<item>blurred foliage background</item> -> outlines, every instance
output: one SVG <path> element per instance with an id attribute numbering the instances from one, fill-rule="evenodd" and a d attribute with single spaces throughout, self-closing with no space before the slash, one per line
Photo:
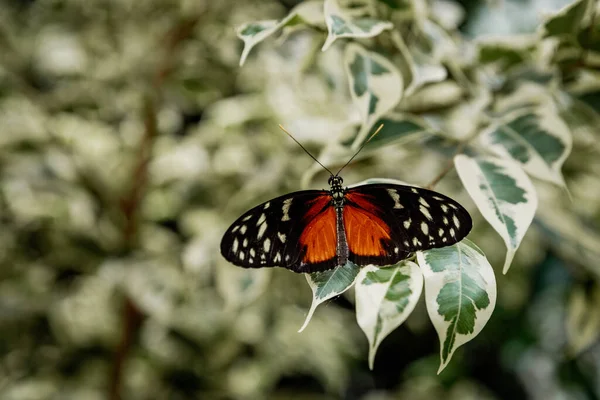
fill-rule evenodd
<path id="1" fill-rule="evenodd" d="M 597 61 L 565 57 L 553 61 L 559 84 L 586 107 L 564 112 L 573 117 L 574 150 L 564 169 L 572 200 L 562 191 L 538 181 L 542 216 L 528 233 L 507 276 L 498 273 L 498 303 L 490 322 L 476 339 L 459 349 L 445 372 L 437 376 L 439 342 L 421 303 L 408 320 L 382 343 L 372 373 L 366 363 L 367 342 L 354 319 L 353 297 L 344 295 L 319 308 L 305 332 L 297 334 L 311 302 L 310 291 L 303 276 L 280 270 L 248 271 L 231 266 L 220 257 L 218 246 L 223 231 L 240 213 L 259 202 L 301 187 L 302 175 L 314 163 L 276 127 L 281 122 L 316 154 L 343 141 L 353 110 L 340 57 L 343 41 L 320 54 L 325 32 L 304 29 L 280 41 L 270 39 L 255 49 L 242 69 L 238 65 L 242 47 L 234 28 L 247 21 L 281 18 L 299 2 L 293 0 L 219 1 L 195 0 L 1 0 L 0 7 L 0 399 L 363 399 L 583 399 L 600 397 L 599 293 L 598 286 L 600 195 L 597 112 L 600 98 Z M 476 2 L 430 1 L 427 9 L 454 36 L 466 43 L 485 36 L 534 33 L 546 12 L 559 10 L 564 1 L 522 1 Z M 428 137 L 421 140 L 387 144 L 367 153 L 345 171 L 346 184 L 378 175 L 424 185 L 443 169 L 456 143 Z M 447 85 L 461 86 L 455 75 L 429 88 L 440 95 L 435 104 L 414 102 L 403 109 L 436 122 L 459 138 L 480 108 L 468 95 L 453 96 Z M 476 240 L 496 268 L 501 267 L 505 249 L 501 239 L 483 222 L 452 171 L 437 187 L 465 204 L 474 215 Z M 527 64 L 529 48 L 513 41 L 514 47 L 491 57 L 504 63 L 500 74 L 511 75 L 506 63 Z M 502 86 L 504 97 L 524 101 L 524 92 Z M 319 172 L 308 186 L 326 187 L 326 175 Z M 445 69 L 448 60 L 434 60 Z M 388 0 L 378 6 L 397 4 Z"/>

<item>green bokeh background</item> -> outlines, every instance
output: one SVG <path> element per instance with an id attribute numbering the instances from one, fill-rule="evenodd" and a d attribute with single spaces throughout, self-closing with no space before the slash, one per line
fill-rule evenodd
<path id="1" fill-rule="evenodd" d="M 314 162 L 276 128 L 282 122 L 317 156 L 325 145 L 345 140 L 335 129 L 351 103 L 340 59 L 341 42 L 300 69 L 306 74 L 297 81 L 290 80 L 304 44 L 301 33 L 280 44 L 272 39 L 256 48 L 243 68 L 238 67 L 242 46 L 233 29 L 246 21 L 282 18 L 296 1 L 121 0 L 1 0 L 0 11 L 0 399 L 341 399 L 372 400 L 403 399 L 583 399 L 600 397 L 600 347 L 596 342 L 574 355 L 565 329 L 572 293 L 583 293 L 598 303 L 594 266 L 575 251 L 560 251 L 561 237 L 539 220 L 528 233 L 508 275 L 500 275 L 505 248 L 500 238 L 486 225 L 452 171 L 437 188 L 465 203 L 475 218 L 474 239 L 497 269 L 498 303 L 491 320 L 476 339 L 459 349 L 445 371 L 438 376 L 439 342 L 421 301 L 407 322 L 388 337 L 380 347 L 373 372 L 367 369 L 367 341 L 356 323 L 351 292 L 319 307 L 305 332 L 297 334 L 312 300 L 304 277 L 281 269 L 248 271 L 231 266 L 220 257 L 218 246 L 223 230 L 245 209 L 277 195 L 300 189 L 303 174 Z M 377 176 L 399 179 L 424 186 L 447 164 L 448 144 L 434 141 L 389 144 L 367 154 L 344 171 L 346 184 Z M 540 9 L 556 9 L 563 3 L 509 2 L 465 2 L 461 31 L 468 37 L 533 31 L 538 26 Z M 578 140 L 564 171 L 575 199 L 559 203 L 586 220 L 585 227 L 597 235 L 599 218 L 597 132 L 588 140 Z M 326 173 L 318 172 L 308 186 L 326 187 Z M 592 91 L 581 96 L 597 111 L 598 96 Z"/>

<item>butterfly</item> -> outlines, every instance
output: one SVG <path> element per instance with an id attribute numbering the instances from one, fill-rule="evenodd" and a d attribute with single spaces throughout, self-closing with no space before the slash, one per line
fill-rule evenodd
<path id="1" fill-rule="evenodd" d="M 335 174 L 323 166 L 329 173 L 330 190 L 308 190 L 293 192 L 262 203 L 243 214 L 226 230 L 221 242 L 221 253 L 224 258 L 235 265 L 247 268 L 254 268 L 279 266 L 298 273 L 310 273 L 328 270 L 345 264 L 349 261 L 359 266 L 372 265 L 382 266 L 395 264 L 417 251 L 448 246 L 461 241 L 472 229 L 472 220 L 466 209 L 454 200 L 442 194 L 431 190 L 410 186 L 383 183 L 367 184 L 348 188 L 343 186 L 343 179 L 339 174 L 362 148 Z M 365 144 L 379 132 L 380 127 Z M 303 149 L 302 145 L 286 131 Z M 314 160 L 321 163 L 304 149 Z"/>

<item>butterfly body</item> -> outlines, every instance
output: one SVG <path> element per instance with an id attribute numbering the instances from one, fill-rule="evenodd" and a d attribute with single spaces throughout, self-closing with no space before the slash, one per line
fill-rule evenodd
<path id="1" fill-rule="evenodd" d="M 350 261 L 358 265 L 390 265 L 408 257 L 412 252 L 451 245 L 465 237 L 471 229 L 472 223 L 468 212 L 457 202 L 439 193 L 425 189 L 408 186 L 389 184 L 368 184 L 344 189 L 342 178 L 333 174 L 329 179 L 330 190 L 311 190 L 295 192 L 273 199 L 257 206 L 244 214 L 228 228 L 221 242 L 221 252 L 225 259 L 240 267 L 253 268 L 279 266 L 301 273 L 311 273 L 331 269 Z"/>

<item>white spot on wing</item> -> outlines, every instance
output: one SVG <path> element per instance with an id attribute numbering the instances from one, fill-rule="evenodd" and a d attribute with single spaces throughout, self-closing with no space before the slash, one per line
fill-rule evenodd
<path id="1" fill-rule="evenodd" d="M 443 201 L 446 200 L 438 196 L 433 196 L 433 199 L 440 201 Z"/>
<path id="2" fill-rule="evenodd" d="M 232 247 L 233 252 L 236 253 L 239 245 L 238 239 L 236 239 L 238 238 L 234 239 Z"/>
<path id="3" fill-rule="evenodd" d="M 449 203 L 450 207 L 454 209 L 455 210 L 459 209 L 458 208 L 458 207 L 451 203 Z"/>
<path id="4" fill-rule="evenodd" d="M 446 213 L 447 213 L 448 209 L 448 208 L 445 204 L 441 204 L 440 206 L 443 212 Z"/>
<path id="5" fill-rule="evenodd" d="M 288 221 L 290 220 L 289 211 L 293 198 L 288 198 L 283 202 L 282 211 L 283 215 L 281 221 Z"/>
<path id="6" fill-rule="evenodd" d="M 455 228 L 460 228 L 460 223 L 457 217 L 455 216 L 457 215 L 453 215 L 453 219 L 454 225 L 457 227 Z"/>
<path id="7" fill-rule="evenodd" d="M 255 250 L 253 249 L 251 249 L 249 250 L 250 256 L 254 257 L 255 255 Z"/>
<path id="8" fill-rule="evenodd" d="M 290 257 L 291 256 L 287 255 L 285 257 L 285 261 L 289 261 Z"/>
<path id="9" fill-rule="evenodd" d="M 240 229 L 240 232 L 243 236 L 247 230 L 247 229 L 246 225 L 242 225 Z"/>
<path id="10" fill-rule="evenodd" d="M 248 243 L 248 240 L 245 238 L 243 241 L 242 245 L 243 247 L 247 247 Z"/>
<path id="11" fill-rule="evenodd" d="M 426 207 L 430 207 L 430 206 L 423 197 L 420 197 L 419 199 L 419 203 L 425 206 Z"/>
<path id="12" fill-rule="evenodd" d="M 266 215 L 263 213 L 262 213 L 258 220 L 256 224 L 256 226 L 258 226 L 264 223 L 266 219 Z"/>
<path id="13" fill-rule="evenodd" d="M 285 243 L 286 239 L 286 235 L 278 232 L 278 234 L 277 232 L 278 237 L 282 243 Z"/>
<path id="14" fill-rule="evenodd" d="M 409 242 L 408 241 L 404 241 L 403 243 L 407 248 L 409 246 Z"/>
<path id="15" fill-rule="evenodd" d="M 265 210 L 269 208 L 270 204 L 270 202 L 266 202 L 263 208 Z"/>
<path id="16" fill-rule="evenodd" d="M 231 232 L 234 233 L 240 228 L 239 225 L 236 225 L 232 230 Z"/>
<path id="17" fill-rule="evenodd" d="M 448 219 L 445 215 L 443 218 L 443 223 L 446 225 L 450 224 L 449 223 Z"/>
<path id="18" fill-rule="evenodd" d="M 418 193 L 418 190 L 415 188 L 411 188 L 411 191 L 414 193 Z"/>
<path id="19" fill-rule="evenodd" d="M 281 254 L 278 252 L 277 251 L 275 258 L 274 257 L 274 262 L 280 262 L 281 260 Z"/>
<path id="20" fill-rule="evenodd" d="M 422 205 L 420 205 L 419 208 L 421 212 L 427 219 L 431 221 L 433 219 L 427 208 Z"/>
<path id="21" fill-rule="evenodd" d="M 401 209 L 405 207 L 400 203 L 400 197 L 396 190 L 394 189 L 387 189 L 388 192 L 391 198 L 393 199 L 394 203 L 394 209 Z"/>
<path id="22" fill-rule="evenodd" d="M 421 229 L 423 233 L 423 234 L 427 235 L 429 231 L 429 228 L 426 222 L 422 222 L 421 225 Z"/>
<path id="23" fill-rule="evenodd" d="M 394 248 L 394 253 L 397 254 L 398 254 L 399 250 L 399 248 L 397 247 Z"/>
<path id="24" fill-rule="evenodd" d="M 244 260 L 245 256 L 244 252 L 240 252 L 239 255 L 240 260 Z"/>
<path id="25" fill-rule="evenodd" d="M 439 228 L 438 233 L 438 234 L 441 238 L 444 234 L 444 230 L 441 228 Z"/>
<path id="26" fill-rule="evenodd" d="M 445 237 L 443 237 L 442 240 L 442 242 L 447 242 L 447 238 Z"/>
<path id="27" fill-rule="evenodd" d="M 450 232 L 449 230 L 451 236 L 454 238 L 455 238 L 455 230 L 452 228 L 450 228 Z"/>
<path id="28" fill-rule="evenodd" d="M 260 226 L 257 237 L 259 239 L 261 239 L 265 232 L 267 228 L 267 224 L 265 223 Z"/>
<path id="29" fill-rule="evenodd" d="M 413 245 L 416 246 L 420 246 L 423 244 L 417 239 L 419 238 L 414 237 L 413 240 Z"/>
<path id="30" fill-rule="evenodd" d="M 247 221 L 252 218 L 252 214 L 246 216 L 241 220 L 243 221 Z"/>
<path id="31" fill-rule="evenodd" d="M 270 239 L 266 238 L 264 241 L 263 246 L 264 251 L 268 253 L 270 249 L 270 245 L 271 245 Z"/>
<path id="32" fill-rule="evenodd" d="M 407 219 L 409 220 L 404 221 L 404 223 L 403 224 L 405 229 L 409 229 L 409 228 L 411 224 L 411 218 Z"/>
<path id="33" fill-rule="evenodd" d="M 249 258 L 248 262 L 249 264 L 253 264 L 253 259 L 251 258 Z"/>

